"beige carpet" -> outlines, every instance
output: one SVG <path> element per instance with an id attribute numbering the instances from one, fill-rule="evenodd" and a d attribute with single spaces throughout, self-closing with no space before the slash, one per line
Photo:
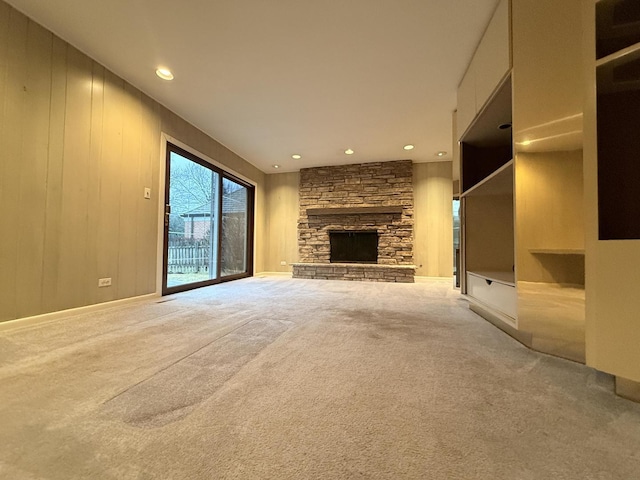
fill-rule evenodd
<path id="1" fill-rule="evenodd" d="M 640 406 L 614 396 L 610 377 L 577 364 L 530 351 L 468 310 L 449 280 L 409 285 L 270 278 L 252 278 L 138 304 L 29 327 L 0 331 L 0 479 L 354 479 L 640 479 Z"/>

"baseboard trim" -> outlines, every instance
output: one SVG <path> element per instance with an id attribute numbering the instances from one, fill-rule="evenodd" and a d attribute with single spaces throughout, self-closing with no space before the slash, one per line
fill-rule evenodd
<path id="1" fill-rule="evenodd" d="M 155 293 L 95 304 L 47 313 L 39 315 L 26 317 L 0 322 L 0 331 L 26 327 L 38 324 L 52 322 L 70 316 L 93 312 L 105 309 L 139 302 L 159 298 L 160 294 Z"/>
<path id="2" fill-rule="evenodd" d="M 428 283 L 433 281 L 437 281 L 448 280 L 452 282 L 454 281 L 454 278 L 450 276 L 414 276 L 414 282 L 417 283 Z"/>
<path id="3" fill-rule="evenodd" d="M 291 271 L 287 272 L 281 272 L 263 271 L 265 272 L 260 272 L 255 274 L 254 276 L 257 277 L 266 277 L 270 276 L 285 277 L 291 278 L 292 277 L 292 273 Z"/>
<path id="4" fill-rule="evenodd" d="M 628 400 L 640 403 L 640 383 L 631 380 L 616 376 L 615 379 L 615 393 L 619 396 Z"/>

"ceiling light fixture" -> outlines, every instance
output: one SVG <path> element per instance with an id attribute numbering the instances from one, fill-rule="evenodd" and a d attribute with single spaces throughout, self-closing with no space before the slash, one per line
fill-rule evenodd
<path id="1" fill-rule="evenodd" d="M 439 157 L 442 157 L 446 155 L 448 153 L 445 151 L 440 151 L 435 154 L 435 155 Z"/>
<path id="2" fill-rule="evenodd" d="M 297 154 L 293 154 L 292 157 L 292 158 L 297 160 L 300 159 L 301 159 L 301 155 Z"/>
<path id="3" fill-rule="evenodd" d="M 277 165 L 273 165 L 274 170 L 275 169 L 278 169 L 280 166 L 276 164 Z"/>
<path id="4" fill-rule="evenodd" d="M 159 67 L 156 71 L 156 75 L 162 79 L 165 80 L 173 80 L 174 76 L 170 70 L 164 67 Z"/>
<path id="5" fill-rule="evenodd" d="M 350 147 L 349 149 L 345 150 L 344 154 L 351 155 L 355 153 Z"/>
<path id="6" fill-rule="evenodd" d="M 410 144 L 408 144 L 403 147 L 404 150 L 411 150 L 415 148 L 414 145 Z"/>

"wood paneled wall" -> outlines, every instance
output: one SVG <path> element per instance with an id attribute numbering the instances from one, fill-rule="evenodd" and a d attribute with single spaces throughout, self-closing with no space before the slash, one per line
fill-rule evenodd
<path id="1" fill-rule="evenodd" d="M 265 189 L 266 193 L 266 202 L 268 214 L 266 218 L 266 239 L 265 270 L 269 272 L 291 272 L 290 264 L 298 261 L 299 257 L 298 247 L 297 232 L 299 213 L 299 185 L 300 175 L 298 171 L 293 173 L 273 174 L 266 175 Z M 280 261 L 286 261 L 288 265 L 282 266 Z"/>
<path id="2" fill-rule="evenodd" d="M 414 212 L 414 262 L 417 266 L 416 275 L 420 276 L 441 277 L 451 277 L 453 273 L 453 227 L 452 204 L 453 195 L 452 184 L 452 162 L 434 162 L 413 164 Z"/>
<path id="3" fill-rule="evenodd" d="M 224 164 L 262 186 L 264 174 L 218 143 L 4 2 L 0 2 L 0 200 L 3 210 L 0 243 L 0 321 L 13 319 L 151 293 L 156 289 L 158 213 L 160 199 L 161 131 L 166 133 Z M 97 288 L 98 278 L 112 277 L 112 287 Z M 152 199 L 146 200 L 143 196 L 145 186 L 152 188 Z M 263 229 L 258 228 L 257 243 L 261 246 Z M 262 252 L 259 248 L 256 262 L 262 262 Z M 263 213 L 259 203 L 257 215 Z"/>

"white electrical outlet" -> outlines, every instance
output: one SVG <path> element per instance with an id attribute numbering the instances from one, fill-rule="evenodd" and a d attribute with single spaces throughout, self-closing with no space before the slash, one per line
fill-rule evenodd
<path id="1" fill-rule="evenodd" d="M 281 261 L 280 264 L 282 266 L 286 266 L 287 264 L 287 262 L 285 261 Z"/>
<path id="2" fill-rule="evenodd" d="M 104 287 L 111 286 L 112 279 L 110 277 L 108 278 L 100 278 L 98 281 L 98 287 Z"/>
<path id="3" fill-rule="evenodd" d="M 150 199 L 151 197 L 151 188 L 147 187 L 145 187 L 144 190 L 144 198 L 146 199 Z"/>

